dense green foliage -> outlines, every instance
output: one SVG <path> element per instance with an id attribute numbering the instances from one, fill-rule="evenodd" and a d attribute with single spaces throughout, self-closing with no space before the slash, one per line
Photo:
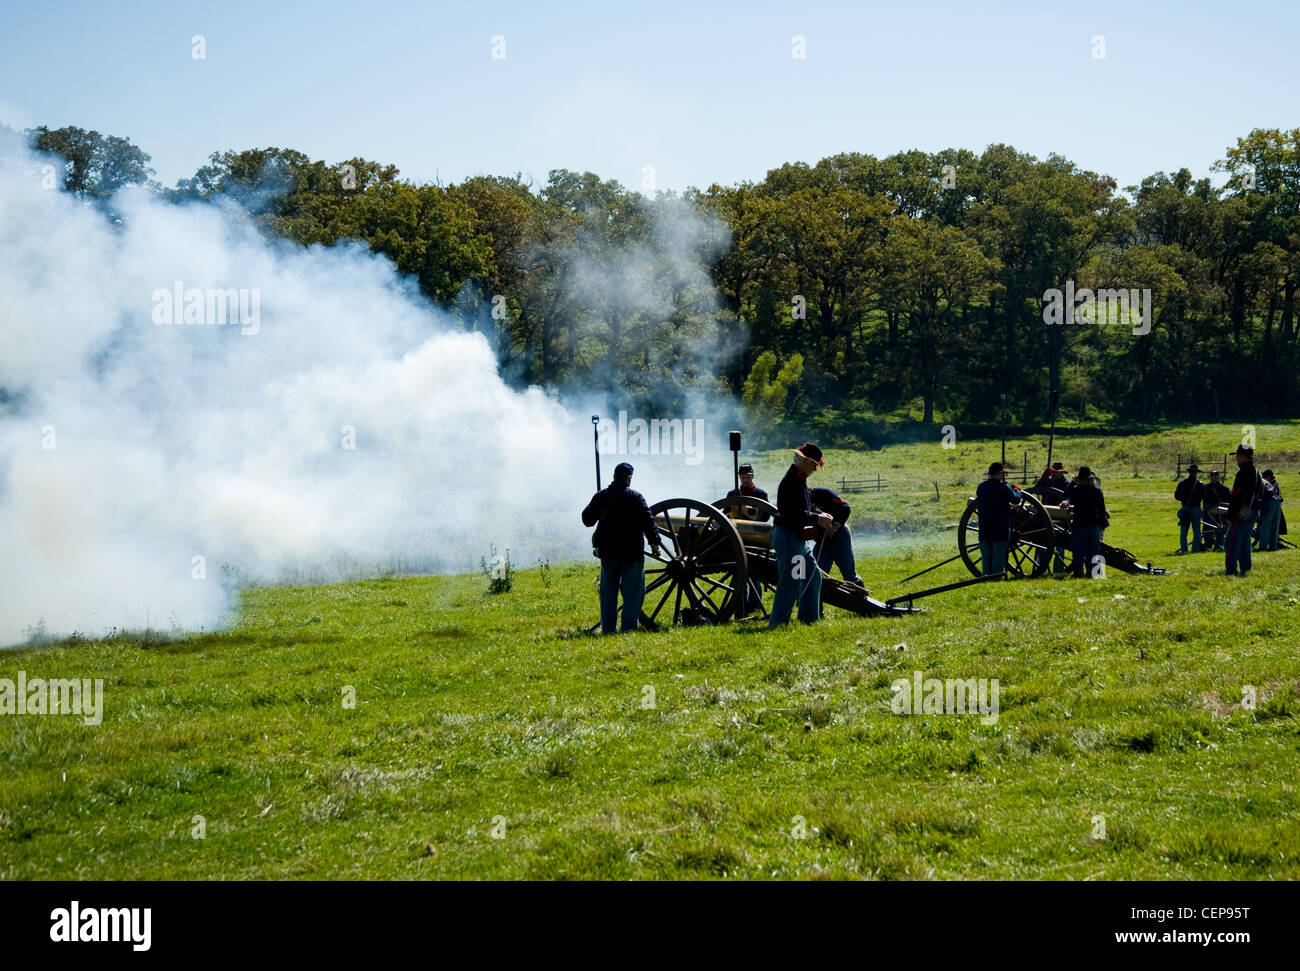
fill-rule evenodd
<path id="1" fill-rule="evenodd" d="M 1151 438 L 1070 439 L 1061 450 L 1071 465 L 1087 460 L 1102 473 L 1114 518 L 1106 539 L 1171 568 L 1169 576 L 1030 581 L 969 587 L 925 602 L 925 615 L 869 620 L 831 610 L 822 625 L 768 633 L 761 621 L 606 638 L 581 635 L 597 614 L 594 561 L 521 571 L 511 591 L 491 595 L 485 576 L 385 578 L 339 586 L 248 589 L 229 630 L 171 637 L 137 633 L 97 642 L 73 641 L 0 655 L 0 678 L 104 678 L 103 725 L 62 716 L 0 717 L 0 879 L 705 878 L 1297 879 L 1300 875 L 1300 818 L 1294 768 L 1300 755 L 1300 661 L 1293 641 L 1300 594 L 1295 550 L 1259 555 L 1249 579 L 1224 578 L 1219 555 L 1178 556 L 1166 451 L 1212 453 L 1239 428 L 1186 428 Z M 955 449 L 913 444 L 865 454 L 829 451 L 826 479 L 883 470 L 890 491 L 853 498 L 861 570 L 878 596 L 903 592 L 902 578 L 953 553 L 952 523 L 997 443 L 962 441 Z M 891 684 L 918 671 L 935 678 L 999 678 L 997 724 L 966 715 L 901 716 L 890 711 Z M 1259 426 L 1261 458 L 1291 468 L 1300 456 L 1300 423 Z M 919 582 L 937 583 L 964 575 L 954 565 Z M 752 456 L 762 472 L 785 462 L 776 454 Z M 1038 448 L 1038 439 L 1009 442 L 1010 452 Z"/>
<path id="2" fill-rule="evenodd" d="M 516 178 L 479 176 L 455 185 L 412 185 L 392 167 L 358 158 L 332 166 L 280 148 L 222 152 L 166 195 L 179 202 L 225 196 L 245 207 L 268 231 L 307 244 L 364 239 L 470 327 L 490 333 L 507 374 L 518 383 L 614 390 L 630 397 L 678 403 L 683 389 L 701 385 L 761 400 L 765 384 L 799 355 L 803 367 L 779 414 L 754 423 L 809 422 L 818 414 L 990 424 L 1043 421 L 1053 386 L 1067 407 L 1098 420 L 1223 419 L 1292 415 L 1300 402 L 1295 291 L 1300 280 L 1300 130 L 1259 130 L 1237 141 L 1214 166 L 1231 176 L 1219 190 L 1185 170 L 1155 173 L 1129 189 L 1056 155 L 1042 161 L 1001 144 L 983 151 L 904 152 L 882 159 L 854 153 L 774 168 L 763 181 L 649 198 L 592 174 L 557 169 L 540 188 Z M 71 128 L 31 133 L 38 146 L 76 161 L 67 186 L 95 197 L 147 178 L 147 156 L 126 142 Z M 1069 282 L 1081 289 L 1133 288 L 1152 291 L 1151 332 L 1137 337 L 1130 326 L 1047 326 L 1042 319 L 1045 292 Z"/>

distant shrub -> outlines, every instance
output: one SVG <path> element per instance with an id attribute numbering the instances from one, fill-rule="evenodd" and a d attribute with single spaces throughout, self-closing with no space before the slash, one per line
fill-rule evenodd
<path id="1" fill-rule="evenodd" d="M 504 552 L 500 554 L 493 545 L 486 557 L 481 558 L 482 571 L 489 579 L 488 594 L 497 594 L 511 591 L 513 584 L 513 565 L 510 560 L 508 547 Z"/>

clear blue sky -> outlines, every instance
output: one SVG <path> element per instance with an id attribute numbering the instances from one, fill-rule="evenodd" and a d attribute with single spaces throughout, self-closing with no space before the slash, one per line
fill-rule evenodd
<path id="1" fill-rule="evenodd" d="M 0 119 L 16 127 L 73 125 L 127 137 L 150 153 L 162 183 L 191 175 L 213 150 L 278 145 L 332 162 L 356 155 L 396 164 L 408 179 L 456 182 L 469 175 L 525 173 L 542 183 L 552 167 L 590 170 L 641 189 L 643 166 L 653 164 L 659 189 L 761 178 L 774 165 L 850 150 L 884 156 L 898 150 L 1009 144 L 1042 157 L 1054 151 L 1128 185 L 1155 171 L 1189 167 L 1198 177 L 1250 128 L 1300 126 L 1300 76 L 1296 76 L 1300 5 L 1293 3 L 1007 3 L 985 12 L 962 5 L 803 5 L 798 2 L 492 3 L 280 2 L 77 2 L 0 0 Z M 792 35 L 806 37 L 806 60 L 792 59 Z M 191 37 L 205 37 L 206 60 L 191 58 Z M 494 34 L 505 37 L 505 60 L 491 58 Z M 1105 36 L 1106 59 L 1093 58 L 1093 35 Z"/>

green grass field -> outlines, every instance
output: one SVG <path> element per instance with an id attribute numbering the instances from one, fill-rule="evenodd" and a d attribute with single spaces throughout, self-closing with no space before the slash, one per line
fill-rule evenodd
<path id="1" fill-rule="evenodd" d="M 921 616 L 866 620 L 831 609 L 822 625 L 769 633 L 759 621 L 600 639 L 580 633 L 596 619 L 595 560 L 519 572 L 512 592 L 489 596 L 483 575 L 384 579 L 333 586 L 248 588 L 230 628 L 219 633 L 70 642 L 0 654 L 0 676 L 104 678 L 103 725 L 60 716 L 0 717 L 0 876 L 5 879 L 774 878 L 1297 879 L 1300 875 L 1300 699 L 1300 551 L 1259 555 L 1248 579 L 1224 578 L 1221 555 L 1175 557 L 1172 453 L 1220 454 L 1237 440 L 1241 426 L 1198 426 L 1141 437 L 1057 440 L 1057 453 L 1072 469 L 1083 461 L 1100 473 L 1114 520 L 1106 540 L 1171 569 L 1170 575 L 978 585 L 928 600 Z M 877 597 L 902 593 L 901 578 L 956 551 L 952 524 L 998 444 L 959 442 L 956 450 L 926 443 L 846 456 L 829 447 L 825 482 L 881 472 L 888 491 L 852 497 L 861 570 Z M 928 678 L 998 678 L 1001 710 L 995 725 L 969 715 L 902 716 L 890 711 L 890 683 L 920 670 Z M 1285 494 L 1299 496 L 1300 422 L 1257 427 L 1260 463 L 1277 469 Z M 774 488 L 786 457 L 758 455 L 760 482 Z M 925 586 L 966 576 L 957 563 L 917 581 Z M 1038 439 L 1009 444 L 1009 456 L 1043 454 Z M 1258 704 L 1243 708 L 1243 687 L 1254 687 Z"/>

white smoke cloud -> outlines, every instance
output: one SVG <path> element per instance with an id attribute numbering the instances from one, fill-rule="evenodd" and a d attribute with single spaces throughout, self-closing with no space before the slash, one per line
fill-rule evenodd
<path id="1" fill-rule="evenodd" d="M 227 616 L 230 581 L 331 580 L 392 569 L 429 572 L 475 569 L 490 545 L 510 547 L 516 564 L 588 555 L 587 533 L 577 518 L 592 489 L 590 407 L 575 411 L 542 390 L 515 391 L 500 378 L 493 350 L 482 336 L 463 331 L 362 244 L 307 248 L 263 238 L 243 216 L 213 205 L 172 206 L 139 189 L 114 197 L 117 220 L 42 182 L 42 159 L 8 144 L 0 154 L 0 526 L 7 547 L 0 569 L 0 644 L 14 644 L 42 619 L 49 633 L 101 634 L 109 628 L 212 628 Z M 638 466 L 637 486 L 651 499 L 668 494 L 702 495 L 731 479 L 724 429 L 709 427 L 705 465 L 688 468 L 679 456 L 630 457 Z M 180 280 L 184 289 L 258 291 L 259 325 L 155 323 L 156 291 L 172 291 Z M 193 579 L 202 556 L 207 579 Z M 605 481 L 618 458 L 606 457 Z"/>

